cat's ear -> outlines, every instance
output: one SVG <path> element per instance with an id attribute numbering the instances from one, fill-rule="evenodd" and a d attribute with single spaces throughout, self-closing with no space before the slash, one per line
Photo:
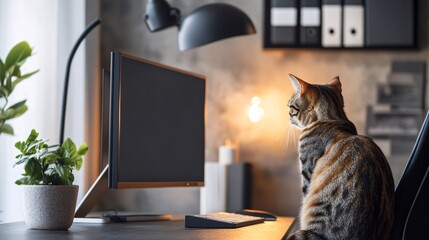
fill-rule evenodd
<path id="1" fill-rule="evenodd" d="M 327 84 L 335 88 L 340 92 L 342 92 L 342 85 L 340 81 L 339 76 L 337 76 L 335 77 Z"/>
<path id="2" fill-rule="evenodd" d="M 299 92 L 300 94 L 301 95 L 305 93 L 309 88 L 310 86 L 310 84 L 309 84 L 303 80 L 297 77 L 292 74 L 289 74 L 290 80 L 291 78 L 292 86 L 295 92 Z"/>

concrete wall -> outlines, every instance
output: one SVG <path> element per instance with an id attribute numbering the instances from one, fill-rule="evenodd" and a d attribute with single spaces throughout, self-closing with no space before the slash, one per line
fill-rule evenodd
<path id="1" fill-rule="evenodd" d="M 228 138 L 240 142 L 240 161 L 253 163 L 253 183 L 252 208 L 265 210 L 284 215 L 294 215 L 298 213 L 301 195 L 301 190 L 296 147 L 299 131 L 289 128 L 287 102 L 293 91 L 287 73 L 292 73 L 312 83 L 325 83 L 338 74 L 342 82 L 346 114 L 357 126 L 359 133 L 364 134 L 367 104 L 375 104 L 376 84 L 386 80 L 392 60 L 428 60 L 429 52 L 427 48 L 427 30 L 420 31 L 421 50 L 403 51 L 299 50 L 267 51 L 262 48 L 263 18 L 263 1 L 251 0 L 218 1 L 232 4 L 240 8 L 249 15 L 258 30 L 255 35 L 230 39 L 185 52 L 179 52 L 177 46 L 177 28 L 172 28 L 156 33 L 150 33 L 144 23 L 145 0 L 103 0 L 101 4 L 101 16 L 104 21 L 101 30 L 101 42 L 102 66 L 109 68 L 110 50 L 121 50 L 137 56 L 205 75 L 207 79 L 206 161 L 216 161 L 218 147 Z M 134 191 L 136 195 L 128 193 L 129 199 L 125 201 L 123 196 L 117 198 L 127 202 L 126 206 L 138 203 L 144 207 L 138 210 L 152 209 L 156 206 L 169 212 L 198 212 L 199 194 L 197 189 L 172 189 L 166 190 Z M 246 113 L 253 95 L 261 97 L 265 115 L 258 125 L 248 121 Z M 197 7 L 216 1 L 210 0 L 169 0 L 171 5 L 179 8 L 184 16 Z M 407 159 L 406 156 L 389 159 L 395 178 L 399 179 Z M 420 20 L 420 29 L 427 29 L 427 16 L 428 4 L 420 0 L 422 16 Z M 157 198 L 164 200 L 163 207 L 155 203 Z"/>

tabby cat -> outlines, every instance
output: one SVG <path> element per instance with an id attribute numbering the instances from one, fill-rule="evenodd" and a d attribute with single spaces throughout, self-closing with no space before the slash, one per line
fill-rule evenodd
<path id="1" fill-rule="evenodd" d="M 304 198 L 300 214 L 301 228 L 287 239 L 299 239 L 350 240 L 354 239 L 367 240 L 380 240 L 389 239 L 394 217 L 394 184 L 391 171 L 384 155 L 377 145 L 369 138 L 359 135 L 353 123 L 347 118 L 343 108 L 344 107 L 340 81 L 338 76 L 325 85 L 318 85 L 310 84 L 290 74 L 292 85 L 295 91 L 288 103 L 291 123 L 302 130 L 299 141 L 299 159 L 301 164 Z"/>

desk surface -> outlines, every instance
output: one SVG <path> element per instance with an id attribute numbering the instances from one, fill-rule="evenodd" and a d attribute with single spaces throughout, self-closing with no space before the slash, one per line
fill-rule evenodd
<path id="1" fill-rule="evenodd" d="M 41 239 L 45 240 L 54 239 L 71 239 L 75 240 L 86 239 L 104 240 L 111 239 L 173 239 L 177 240 L 184 239 L 188 240 L 201 239 L 217 239 L 246 239 L 250 240 L 277 239 L 281 239 L 294 219 L 280 216 L 276 221 L 267 221 L 264 223 L 233 229 L 201 229 L 185 228 L 183 217 L 177 217 L 170 221 L 131 222 L 127 223 L 94 224 L 82 223 L 74 223 L 68 231 L 52 231 L 27 229 L 24 222 L 0 224 L 0 239 L 5 239 L 36 240 Z"/>

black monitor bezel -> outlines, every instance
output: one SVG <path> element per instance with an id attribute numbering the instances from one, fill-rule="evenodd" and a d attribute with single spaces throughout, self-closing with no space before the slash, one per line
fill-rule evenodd
<path id="1" fill-rule="evenodd" d="M 117 171 L 114 170 L 118 168 L 119 159 L 120 139 L 120 124 L 121 114 L 120 110 L 121 100 L 121 83 L 122 79 L 121 75 L 122 65 L 122 58 L 127 58 L 139 61 L 170 70 L 194 76 L 205 81 L 205 77 L 201 75 L 179 69 L 161 64 L 118 51 L 113 51 L 111 54 L 110 85 L 111 83 L 110 91 L 110 117 L 109 121 L 110 125 L 109 142 L 109 188 L 147 188 L 170 187 L 204 186 L 204 179 L 200 181 L 170 182 L 119 182 Z M 205 137 L 203 137 L 204 143 L 205 146 Z M 205 97 L 205 88 L 204 90 L 204 99 Z M 205 124 L 205 115 L 204 117 L 204 126 Z"/>

